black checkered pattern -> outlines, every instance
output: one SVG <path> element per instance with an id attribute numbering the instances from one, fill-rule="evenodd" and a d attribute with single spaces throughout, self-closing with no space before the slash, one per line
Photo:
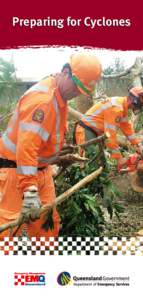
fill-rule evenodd
<path id="1" fill-rule="evenodd" d="M 117 237 L 110 238 L 106 237 L 57 237 L 59 238 L 50 237 L 48 240 L 43 237 L 37 239 L 34 237 L 29 240 L 26 236 L 21 239 L 17 237 L 11 238 L 5 237 L 0 243 L 0 255 L 143 255 L 143 237 L 134 237 L 130 238 L 124 237 L 119 238 Z"/>

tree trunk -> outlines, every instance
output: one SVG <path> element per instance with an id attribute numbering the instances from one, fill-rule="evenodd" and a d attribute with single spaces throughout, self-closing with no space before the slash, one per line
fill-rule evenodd
<path id="1" fill-rule="evenodd" d="M 139 56 L 138 59 L 137 57 L 133 66 L 130 71 L 131 83 L 133 87 L 137 86 L 139 86 L 137 87 L 142 86 L 141 78 L 142 66 L 142 60 Z"/>

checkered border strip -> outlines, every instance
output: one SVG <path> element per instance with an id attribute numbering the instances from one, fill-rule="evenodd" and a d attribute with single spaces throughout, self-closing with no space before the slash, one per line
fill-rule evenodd
<path id="1" fill-rule="evenodd" d="M 143 237 L 133 237 L 129 238 L 125 237 L 120 237 L 122 238 L 116 237 L 111 238 L 105 237 L 59 237 L 57 238 L 51 237 L 47 239 L 43 237 L 39 238 L 32 237 L 30 241 L 27 237 L 20 238 L 16 237 L 12 238 L 6 237 L 2 240 L 0 240 L 0 255 L 143 255 Z"/>

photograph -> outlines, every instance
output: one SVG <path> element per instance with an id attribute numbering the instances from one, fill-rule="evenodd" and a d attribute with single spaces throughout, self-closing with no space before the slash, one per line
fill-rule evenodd
<path id="1" fill-rule="evenodd" d="M 0 12 L 0 292 L 1 298 L 18 300 L 47 298 L 60 299 L 105 299 L 116 300 L 127 299 L 134 300 L 138 295 L 142 295 L 143 221 L 143 56 L 142 33 L 142 2 L 138 0 L 134 3 L 127 1 L 102 1 L 90 0 L 86 3 L 82 1 L 57 1 L 51 2 L 44 0 L 40 2 L 15 0 L 8 3 L 3 2 Z"/>
<path id="2" fill-rule="evenodd" d="M 143 139 L 142 135 L 143 107 L 143 51 L 119 51 L 103 49 L 77 47 L 73 48 L 69 47 L 36 48 L 0 50 L 0 191 L 0 239 L 17 237 L 21 240 L 24 236 L 29 240 L 35 236 L 37 240 L 43 237 L 71 237 L 75 238 L 96 237 L 118 237 L 119 242 L 125 236 L 129 242 L 132 237 L 139 238 L 143 233 L 143 206 L 142 202 L 143 182 Z"/>

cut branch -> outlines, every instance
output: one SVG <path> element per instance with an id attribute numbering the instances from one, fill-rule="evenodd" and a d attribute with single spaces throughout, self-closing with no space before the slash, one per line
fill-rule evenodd
<path id="1" fill-rule="evenodd" d="M 77 146 L 74 147 L 81 147 L 85 148 L 93 144 L 96 144 L 100 142 L 103 142 L 106 138 L 105 134 L 103 135 L 102 135 L 96 138 L 90 140 L 82 144 L 80 144 Z"/>
<path id="2" fill-rule="evenodd" d="M 54 155 L 50 157 L 46 158 L 39 159 L 39 162 L 47 163 L 54 164 L 60 164 L 65 161 L 66 162 L 71 160 L 76 161 L 82 161 L 83 159 L 82 157 L 75 155 L 71 155 L 71 156 L 68 154 L 75 152 L 73 151 L 78 151 L 78 150 L 80 147 L 85 148 L 93 144 L 97 144 L 105 140 L 107 136 L 103 135 L 96 138 L 90 140 L 82 144 L 76 145 L 67 145 L 59 152 L 58 152 Z"/>
<path id="3" fill-rule="evenodd" d="M 52 164 L 59 164 L 57 165 L 64 163 L 69 163 L 71 164 L 77 162 L 83 162 L 88 161 L 88 158 L 86 158 L 82 157 L 77 154 L 65 154 L 67 155 L 60 156 L 56 158 L 55 159 Z"/>
<path id="4" fill-rule="evenodd" d="M 48 204 L 44 206 L 40 209 L 40 215 L 47 212 L 63 202 L 68 199 L 69 199 L 69 197 L 80 189 L 87 184 L 93 180 L 101 174 L 103 168 L 101 166 L 100 168 L 90 174 L 83 179 L 81 180 L 72 187 L 62 194 L 56 198 L 55 203 L 53 204 Z M 12 222 L 7 223 L 0 226 L 0 233 L 4 232 L 5 230 L 12 229 L 15 227 L 19 226 L 25 223 L 19 223 L 19 219 L 17 219 Z"/>

